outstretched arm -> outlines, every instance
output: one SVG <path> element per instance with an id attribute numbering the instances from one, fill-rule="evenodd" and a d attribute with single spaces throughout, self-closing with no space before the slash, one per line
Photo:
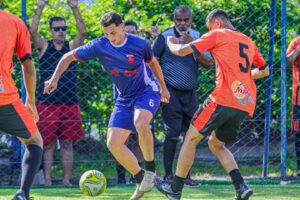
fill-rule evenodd
<path id="1" fill-rule="evenodd" d="M 78 31 L 76 36 L 75 37 L 71 42 L 70 40 L 70 48 L 73 49 L 77 48 L 78 47 L 83 44 L 85 38 L 86 32 L 86 26 L 84 22 L 82 17 L 78 8 L 78 0 L 68 0 L 69 5 L 71 8 L 73 13 L 76 20 L 76 24 L 77 28 Z"/>
<path id="2" fill-rule="evenodd" d="M 38 29 L 40 21 L 41 16 L 44 8 L 48 1 L 49 0 L 38 0 L 37 7 L 35 14 L 31 22 L 30 27 L 30 31 L 32 38 L 32 40 L 34 44 L 38 49 L 40 53 L 42 52 L 45 47 L 47 43 L 47 41 L 38 33 Z"/>

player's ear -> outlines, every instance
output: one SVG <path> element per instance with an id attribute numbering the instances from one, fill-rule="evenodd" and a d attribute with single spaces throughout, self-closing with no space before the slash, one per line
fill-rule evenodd
<path id="1" fill-rule="evenodd" d="M 125 24 L 123 22 L 120 24 L 119 25 L 122 30 L 126 29 L 125 28 Z"/>

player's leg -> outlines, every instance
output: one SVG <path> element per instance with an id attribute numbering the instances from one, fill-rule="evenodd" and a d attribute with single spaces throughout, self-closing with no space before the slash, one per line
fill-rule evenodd
<path id="1" fill-rule="evenodd" d="M 153 117 L 153 115 L 150 111 L 143 109 L 136 109 L 134 113 L 134 124 L 137 131 L 139 135 L 139 142 L 145 161 L 145 168 L 146 170 L 155 172 L 154 159 L 154 142 L 152 132 L 150 128 L 150 123 Z"/>
<path id="2" fill-rule="evenodd" d="M 131 132 L 131 130 L 129 130 L 121 128 L 109 127 L 111 128 L 108 128 L 107 142 L 107 146 L 110 151 L 118 162 L 133 175 L 137 175 L 141 170 L 141 169 L 135 156 L 134 155 L 128 148 L 125 144 L 126 141 Z"/>
<path id="3" fill-rule="evenodd" d="M 219 112 L 217 108 L 217 105 L 209 100 L 207 100 L 199 110 L 195 114 L 189 129 L 186 134 L 183 146 L 181 148 L 179 156 L 176 170 L 176 174 L 171 184 L 160 180 L 156 178 L 156 185 L 159 191 L 166 195 L 169 199 L 180 199 L 181 197 L 182 190 L 184 186 L 184 181 L 187 176 L 190 169 L 194 161 L 196 150 L 197 144 L 201 141 L 204 136 L 210 134 L 217 124 L 217 117 L 219 116 Z"/>
<path id="4" fill-rule="evenodd" d="M 179 98 L 176 93 L 176 92 L 172 87 L 168 87 L 168 89 L 170 93 L 170 100 L 168 104 L 166 104 L 162 105 L 162 117 L 166 130 L 165 134 L 165 138 L 163 146 L 163 159 L 165 171 L 165 175 L 164 179 L 167 181 L 172 181 L 174 175 L 173 174 L 173 163 L 176 151 L 176 148 L 182 128 L 183 121 L 182 117 L 183 111 L 182 105 Z"/>
<path id="5" fill-rule="evenodd" d="M 72 104 L 70 105 L 62 105 L 61 108 L 62 114 L 62 118 L 67 119 L 61 121 L 60 132 L 59 139 L 61 147 L 60 150 L 61 158 L 63 173 L 63 178 L 62 185 L 69 186 L 71 186 L 70 180 L 72 175 L 73 157 L 73 141 L 76 141 L 80 139 L 84 136 L 84 132 L 82 126 L 82 119 L 80 113 L 80 109 L 78 105 L 76 104 Z"/>
<path id="6" fill-rule="evenodd" d="M 235 188 L 236 192 L 236 200 L 246 200 L 252 195 L 253 191 L 246 185 L 233 155 L 225 146 L 225 143 L 234 141 L 238 133 L 239 127 L 247 115 L 246 112 L 231 108 L 223 107 L 222 116 L 225 120 L 227 117 L 227 121 L 216 129 L 211 135 L 208 142 L 209 147 L 213 154 L 217 157 L 221 164 L 224 168 L 231 178 Z"/>
<path id="7" fill-rule="evenodd" d="M 134 125 L 139 135 L 139 144 L 141 148 L 144 157 L 145 163 L 144 161 L 145 171 L 155 172 L 154 153 L 154 142 L 153 135 L 151 130 L 150 123 L 152 119 L 155 115 L 159 107 L 160 103 L 160 93 L 157 91 L 153 91 L 152 87 L 146 87 L 141 95 L 137 95 L 134 106 Z"/>
<path id="8" fill-rule="evenodd" d="M 13 103 L 8 105 L 0 106 L 0 130 L 9 134 L 16 136 L 24 143 L 26 148 L 24 156 L 22 162 L 22 175 L 21 180 L 20 191 L 15 195 L 14 200 L 20 197 L 29 199 L 29 194 L 35 175 L 39 168 L 42 156 L 43 146 L 43 142 L 40 134 L 34 122 L 32 117 L 25 106 L 24 106 L 20 100 L 18 100 Z"/>
<path id="9" fill-rule="evenodd" d="M 150 87 L 146 87 L 142 94 L 136 96 L 134 107 L 135 108 L 134 113 L 134 125 L 139 135 L 139 142 L 144 158 L 145 173 L 144 173 L 142 181 L 140 184 L 137 180 L 137 186 L 135 191 L 131 198 L 133 200 L 141 198 L 145 192 L 151 191 L 154 185 L 155 173 L 154 150 L 154 142 L 153 135 L 151 130 L 150 123 L 158 108 L 160 104 L 160 94 L 158 91 L 156 92 Z"/>
<path id="10" fill-rule="evenodd" d="M 139 166 L 143 166 L 144 159 L 143 154 L 140 147 L 139 143 L 139 139 L 138 135 L 135 130 L 129 137 L 127 141 L 127 145 L 128 147 L 133 153 L 136 157 L 138 161 Z M 136 182 L 133 176 L 131 174 L 130 180 L 129 178 L 129 183 L 136 183 Z"/>

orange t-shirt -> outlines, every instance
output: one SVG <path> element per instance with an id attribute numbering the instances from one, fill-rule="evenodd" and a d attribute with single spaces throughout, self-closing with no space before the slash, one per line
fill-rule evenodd
<path id="1" fill-rule="evenodd" d="M 221 105 L 238 109 L 248 112 L 250 116 L 253 116 L 256 103 L 256 86 L 252 77 L 251 72 L 252 65 L 259 67 L 264 67 L 266 63 L 256 46 L 247 36 L 239 32 L 228 29 L 218 29 L 209 32 L 197 40 L 192 42 L 191 45 L 202 54 L 206 51 L 210 51 L 216 62 L 216 87 L 210 96 L 211 100 L 220 105 Z"/>
<path id="2" fill-rule="evenodd" d="M 292 74 L 293 75 L 292 82 L 292 104 L 295 105 L 300 105 L 300 92 L 299 81 L 300 71 L 299 73 L 300 67 L 300 55 L 298 55 L 296 59 L 293 63 Z M 300 43 L 300 36 L 298 36 L 291 42 L 288 48 L 286 53 L 287 55 L 289 54 L 297 48 Z"/>
<path id="3" fill-rule="evenodd" d="M 27 28 L 23 21 L 17 17 L 9 13 L 0 10 L 0 31 L 1 35 L 0 40 L 0 105 L 4 105 L 9 104 L 13 102 L 19 98 L 18 92 L 11 74 L 13 69 L 13 55 L 15 49 L 19 59 L 19 60 L 23 61 L 23 59 L 31 55 L 31 49 L 30 36 Z"/>

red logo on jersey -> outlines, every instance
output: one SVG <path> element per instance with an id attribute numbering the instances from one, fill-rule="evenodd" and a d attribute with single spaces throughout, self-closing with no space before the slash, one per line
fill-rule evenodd
<path id="1" fill-rule="evenodd" d="M 134 63 L 134 56 L 132 55 L 126 55 L 129 63 L 132 64 Z"/>

